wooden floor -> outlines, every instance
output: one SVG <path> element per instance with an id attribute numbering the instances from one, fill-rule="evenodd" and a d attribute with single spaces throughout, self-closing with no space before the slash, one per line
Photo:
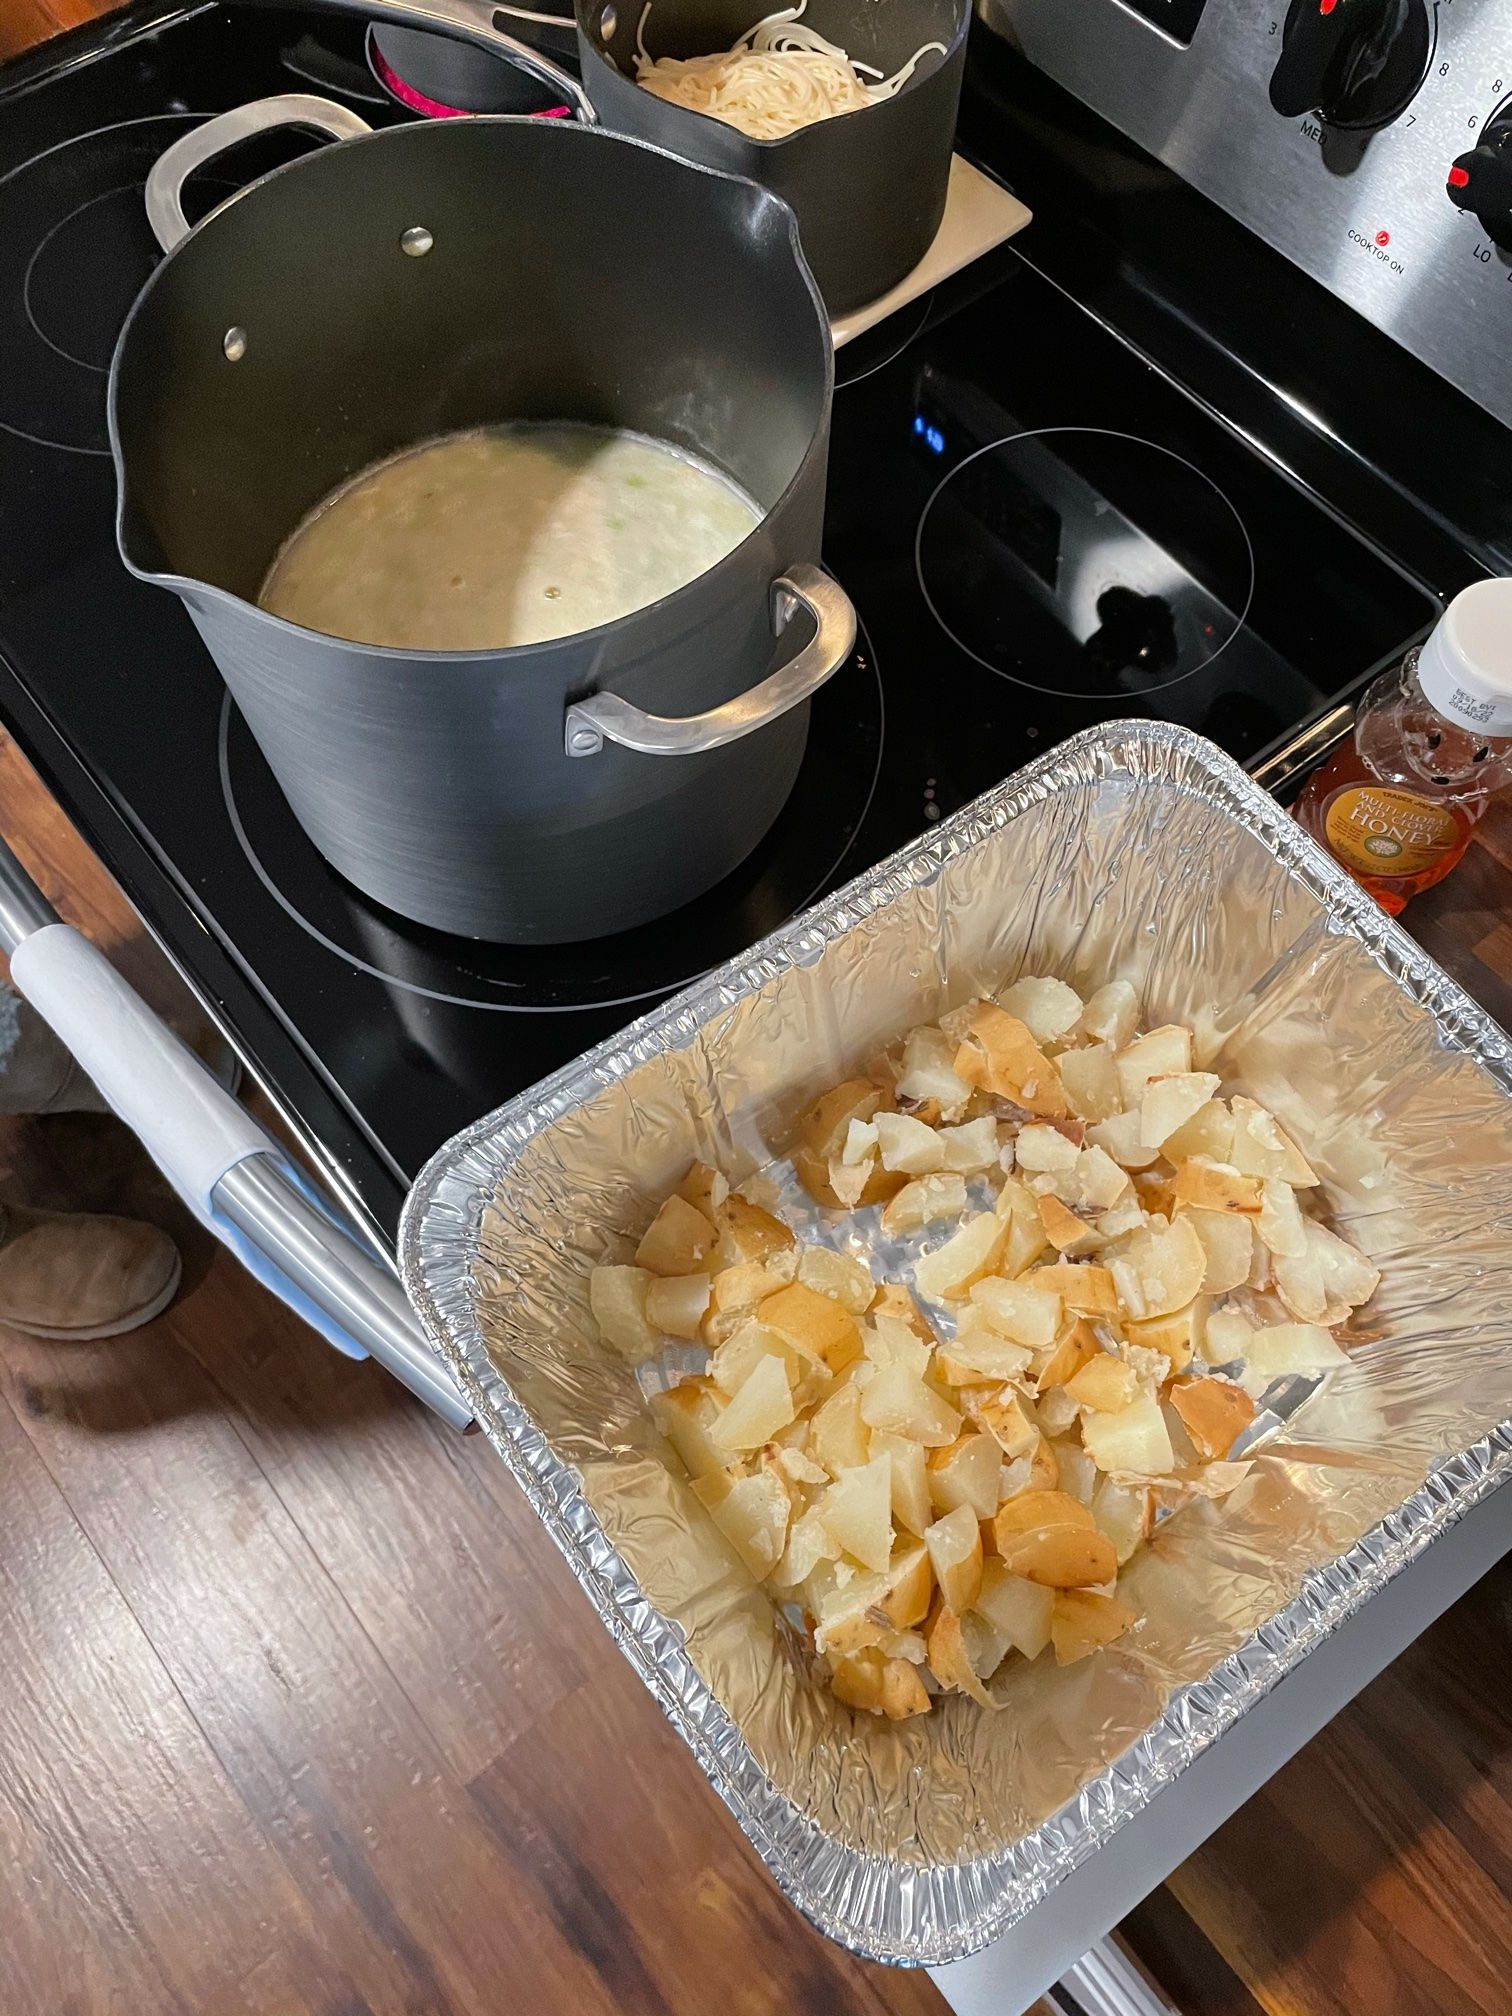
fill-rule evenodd
<path id="1" fill-rule="evenodd" d="M 927 1979 L 850 1960 L 790 1912 L 603 1629 L 484 1441 L 448 1434 L 381 1373 L 331 1353 L 192 1230 L 130 1139 L 107 1118 L 59 1116 L 0 1134 L 0 1194 L 130 1211 L 172 1226 L 187 1242 L 187 1289 L 167 1316 L 124 1340 L 63 1348 L 0 1332 L 0 2011 L 29 2016 L 760 2016 L 918 2016 L 944 2008 Z M 1186 2016 L 1505 2016 L 1512 2011 L 1512 1713 L 1512 1564 L 1503 1564 L 1135 1913 L 1125 1932 Z M 189 1006 L 115 891 L 8 744 L 0 745 L 0 826 L 50 893 L 167 1013 Z"/>

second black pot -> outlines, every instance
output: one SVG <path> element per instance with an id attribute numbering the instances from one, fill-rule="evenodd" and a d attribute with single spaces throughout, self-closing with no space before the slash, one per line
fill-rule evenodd
<path id="1" fill-rule="evenodd" d="M 938 41 L 947 53 L 927 55 L 895 96 L 856 112 L 815 123 L 779 140 L 754 141 L 726 123 L 666 101 L 636 84 L 634 61 L 646 0 L 574 0 L 582 85 L 534 50 L 520 47 L 517 21 L 487 0 L 319 0 L 396 26 L 457 38 L 527 69 L 575 105 L 614 131 L 644 139 L 696 162 L 755 180 L 785 200 L 797 215 L 804 252 L 832 320 L 878 299 L 906 276 L 928 251 L 944 215 L 970 19 L 970 0 L 809 0 L 802 21 L 859 61 L 891 77 L 924 45 Z M 772 8 L 771 0 L 655 0 L 643 25 L 650 55 L 682 57 L 727 49 Z M 474 109 L 492 109 L 489 76 L 480 64 L 468 63 Z M 491 80 L 502 109 L 512 88 L 506 73 Z"/>

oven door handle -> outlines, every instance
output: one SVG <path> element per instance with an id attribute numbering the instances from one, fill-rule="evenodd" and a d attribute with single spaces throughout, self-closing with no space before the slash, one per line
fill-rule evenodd
<path id="1" fill-rule="evenodd" d="M 10 954 L 12 982 L 68 1048 L 191 1210 L 272 1292 L 346 1355 L 373 1357 L 453 1427 L 468 1428 L 474 1412 L 426 1337 L 392 1268 L 334 1201 L 300 1171 L 279 1143 L 221 1086 L 196 1055 L 158 1019 L 98 949 L 58 916 L 7 846 L 0 840 L 0 948 Z"/>

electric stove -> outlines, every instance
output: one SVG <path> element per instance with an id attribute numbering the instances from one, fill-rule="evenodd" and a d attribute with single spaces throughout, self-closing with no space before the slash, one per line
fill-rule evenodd
<path id="1" fill-rule="evenodd" d="M 1103 718 L 1139 714 L 1181 721 L 1257 765 L 1414 640 L 1478 562 L 1453 500 L 1428 506 L 1273 381 L 1244 367 L 1245 314 L 1229 311 L 1237 246 L 1247 242 L 1257 342 L 1305 303 L 1325 337 L 1354 319 L 1159 168 L 984 50 L 963 127 L 968 152 L 1037 207 L 1029 232 L 839 353 L 825 555 L 861 616 L 854 658 L 818 697 L 801 777 L 772 834 L 739 871 L 674 917 L 591 944 L 526 950 L 451 939 L 379 910 L 329 870 L 295 822 L 176 598 L 131 581 L 115 553 L 104 393 L 113 340 L 155 257 L 140 192 L 150 162 L 196 118 L 274 91 L 318 90 L 381 124 L 411 116 L 373 81 L 359 25 L 312 13 L 212 6 L 118 16 L 0 72 L 0 714 L 313 1153 L 375 1230 L 391 1236 L 408 1182 L 446 1136 L 622 1025 L 1070 733 Z M 1159 278 L 1187 225 L 1204 251 L 1219 244 L 1220 333 Z M 305 144 L 285 136 L 222 159 L 191 188 L 191 218 Z M 1117 225 L 1127 177 L 1104 202 L 1087 162 L 1133 162 L 1154 192 L 1133 233 Z M 1359 368 L 1397 369 L 1364 341 Z M 1053 146 L 1034 126 L 1042 103 L 1053 110 Z"/>

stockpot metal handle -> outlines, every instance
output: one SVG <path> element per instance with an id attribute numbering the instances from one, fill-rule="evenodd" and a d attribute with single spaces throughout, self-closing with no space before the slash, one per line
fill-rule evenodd
<path id="1" fill-rule="evenodd" d="M 565 752 L 571 757 L 592 757 L 609 741 L 636 752 L 653 755 L 687 755 L 716 749 L 761 729 L 808 699 L 843 665 L 853 649 L 857 630 L 856 611 L 843 589 L 822 569 L 808 564 L 796 566 L 772 585 L 773 630 L 779 635 L 800 609 L 806 611 L 815 623 L 815 636 L 790 662 L 739 697 L 703 713 L 679 719 L 652 715 L 613 693 L 600 693 L 568 707 L 565 721 Z"/>
<path id="2" fill-rule="evenodd" d="M 497 4 L 492 0 L 318 0 L 338 11 L 354 13 L 369 21 L 386 22 L 398 27 L 439 33 L 471 43 L 510 62 L 549 89 L 560 92 L 583 124 L 597 124 L 597 115 L 583 84 L 567 70 L 508 32 L 508 22 L 517 13 L 521 19 L 539 22 L 557 21 L 558 17 Z M 575 27 L 574 16 L 566 15 L 558 23 L 565 29 Z"/>
<path id="3" fill-rule="evenodd" d="M 335 103 L 311 95 L 285 94 L 239 106 L 205 121 L 171 145 L 150 169 L 144 191 L 149 224 L 164 252 L 171 252 L 191 231 L 181 203 L 184 186 L 192 173 L 238 144 L 263 132 L 289 127 L 311 130 L 340 141 L 371 134 L 372 128 L 355 113 Z"/>

